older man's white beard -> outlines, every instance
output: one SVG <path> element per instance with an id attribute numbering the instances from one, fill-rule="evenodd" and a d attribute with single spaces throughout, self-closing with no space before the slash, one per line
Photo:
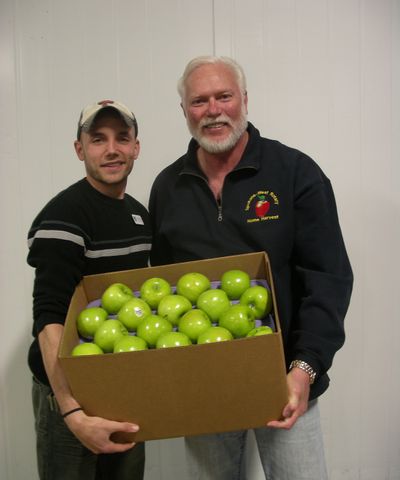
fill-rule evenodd
<path id="1" fill-rule="evenodd" d="M 203 149 L 209 153 L 214 154 L 223 153 L 233 149 L 247 128 L 247 118 L 245 113 L 240 116 L 238 121 L 234 123 L 227 117 L 223 115 L 215 119 L 202 119 L 197 127 L 192 127 L 188 121 L 187 124 L 190 132 L 193 137 Z M 233 129 L 226 139 L 219 141 L 210 139 L 202 134 L 202 127 L 221 122 L 230 125 Z"/>

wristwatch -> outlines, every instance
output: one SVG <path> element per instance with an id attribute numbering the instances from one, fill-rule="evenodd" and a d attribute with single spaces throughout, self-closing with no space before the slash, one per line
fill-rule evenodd
<path id="1" fill-rule="evenodd" d="M 310 365 L 304 361 L 300 360 L 293 360 L 290 365 L 289 370 L 291 370 L 295 367 L 299 368 L 304 371 L 309 375 L 310 379 L 310 384 L 314 383 L 316 377 L 316 373 Z"/>

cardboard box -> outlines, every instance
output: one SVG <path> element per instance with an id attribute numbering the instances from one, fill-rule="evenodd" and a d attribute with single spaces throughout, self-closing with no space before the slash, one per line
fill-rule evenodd
<path id="1" fill-rule="evenodd" d="M 280 326 L 271 271 L 267 255 L 262 252 L 118 272 L 84 277 L 73 295 L 69 309 L 59 353 L 59 357 L 74 396 L 88 414 L 120 421 L 132 421 L 141 427 L 139 433 L 118 438 L 140 441 L 246 429 L 264 426 L 269 420 L 279 418 L 287 399 L 286 372 Z M 122 282 L 137 291 L 144 280 L 155 276 L 166 278 L 173 286 L 184 272 L 197 271 L 205 274 L 212 280 L 218 280 L 225 271 L 234 268 L 246 270 L 252 279 L 266 279 L 273 293 L 273 315 L 277 332 L 272 334 L 217 343 L 174 348 L 92 356 L 72 357 L 70 353 L 79 340 L 76 325 L 77 314 L 91 301 L 100 298 L 102 293 L 111 283 Z"/>

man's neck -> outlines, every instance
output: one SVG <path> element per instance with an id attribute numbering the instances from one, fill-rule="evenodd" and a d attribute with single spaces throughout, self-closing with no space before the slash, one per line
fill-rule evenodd
<path id="1" fill-rule="evenodd" d="M 114 184 L 106 184 L 95 180 L 87 175 L 87 180 L 91 185 L 94 188 L 104 195 L 116 199 L 124 199 L 125 193 L 127 182 L 122 182 Z"/>
<path id="2" fill-rule="evenodd" d="M 233 170 L 240 161 L 248 141 L 248 133 L 245 132 L 232 150 L 217 154 L 207 152 L 200 146 L 197 152 L 197 157 L 200 168 L 207 177 L 209 185 L 213 192 L 217 200 L 219 201 L 225 176 Z"/>

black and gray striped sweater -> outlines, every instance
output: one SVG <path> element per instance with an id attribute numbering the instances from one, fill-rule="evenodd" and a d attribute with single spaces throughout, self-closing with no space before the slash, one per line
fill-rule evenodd
<path id="1" fill-rule="evenodd" d="M 144 206 L 127 194 L 122 200 L 114 199 L 104 195 L 92 187 L 86 179 L 82 179 L 54 197 L 36 217 L 28 234 L 29 251 L 27 260 L 29 265 L 36 269 L 33 292 L 33 332 L 34 339 L 29 352 L 28 362 L 32 372 L 41 382 L 48 384 L 36 336 L 47 324 L 54 323 L 63 324 L 71 297 L 82 276 L 86 275 L 144 267 L 148 266 L 148 259 L 151 246 L 151 231 L 148 213 Z"/>

